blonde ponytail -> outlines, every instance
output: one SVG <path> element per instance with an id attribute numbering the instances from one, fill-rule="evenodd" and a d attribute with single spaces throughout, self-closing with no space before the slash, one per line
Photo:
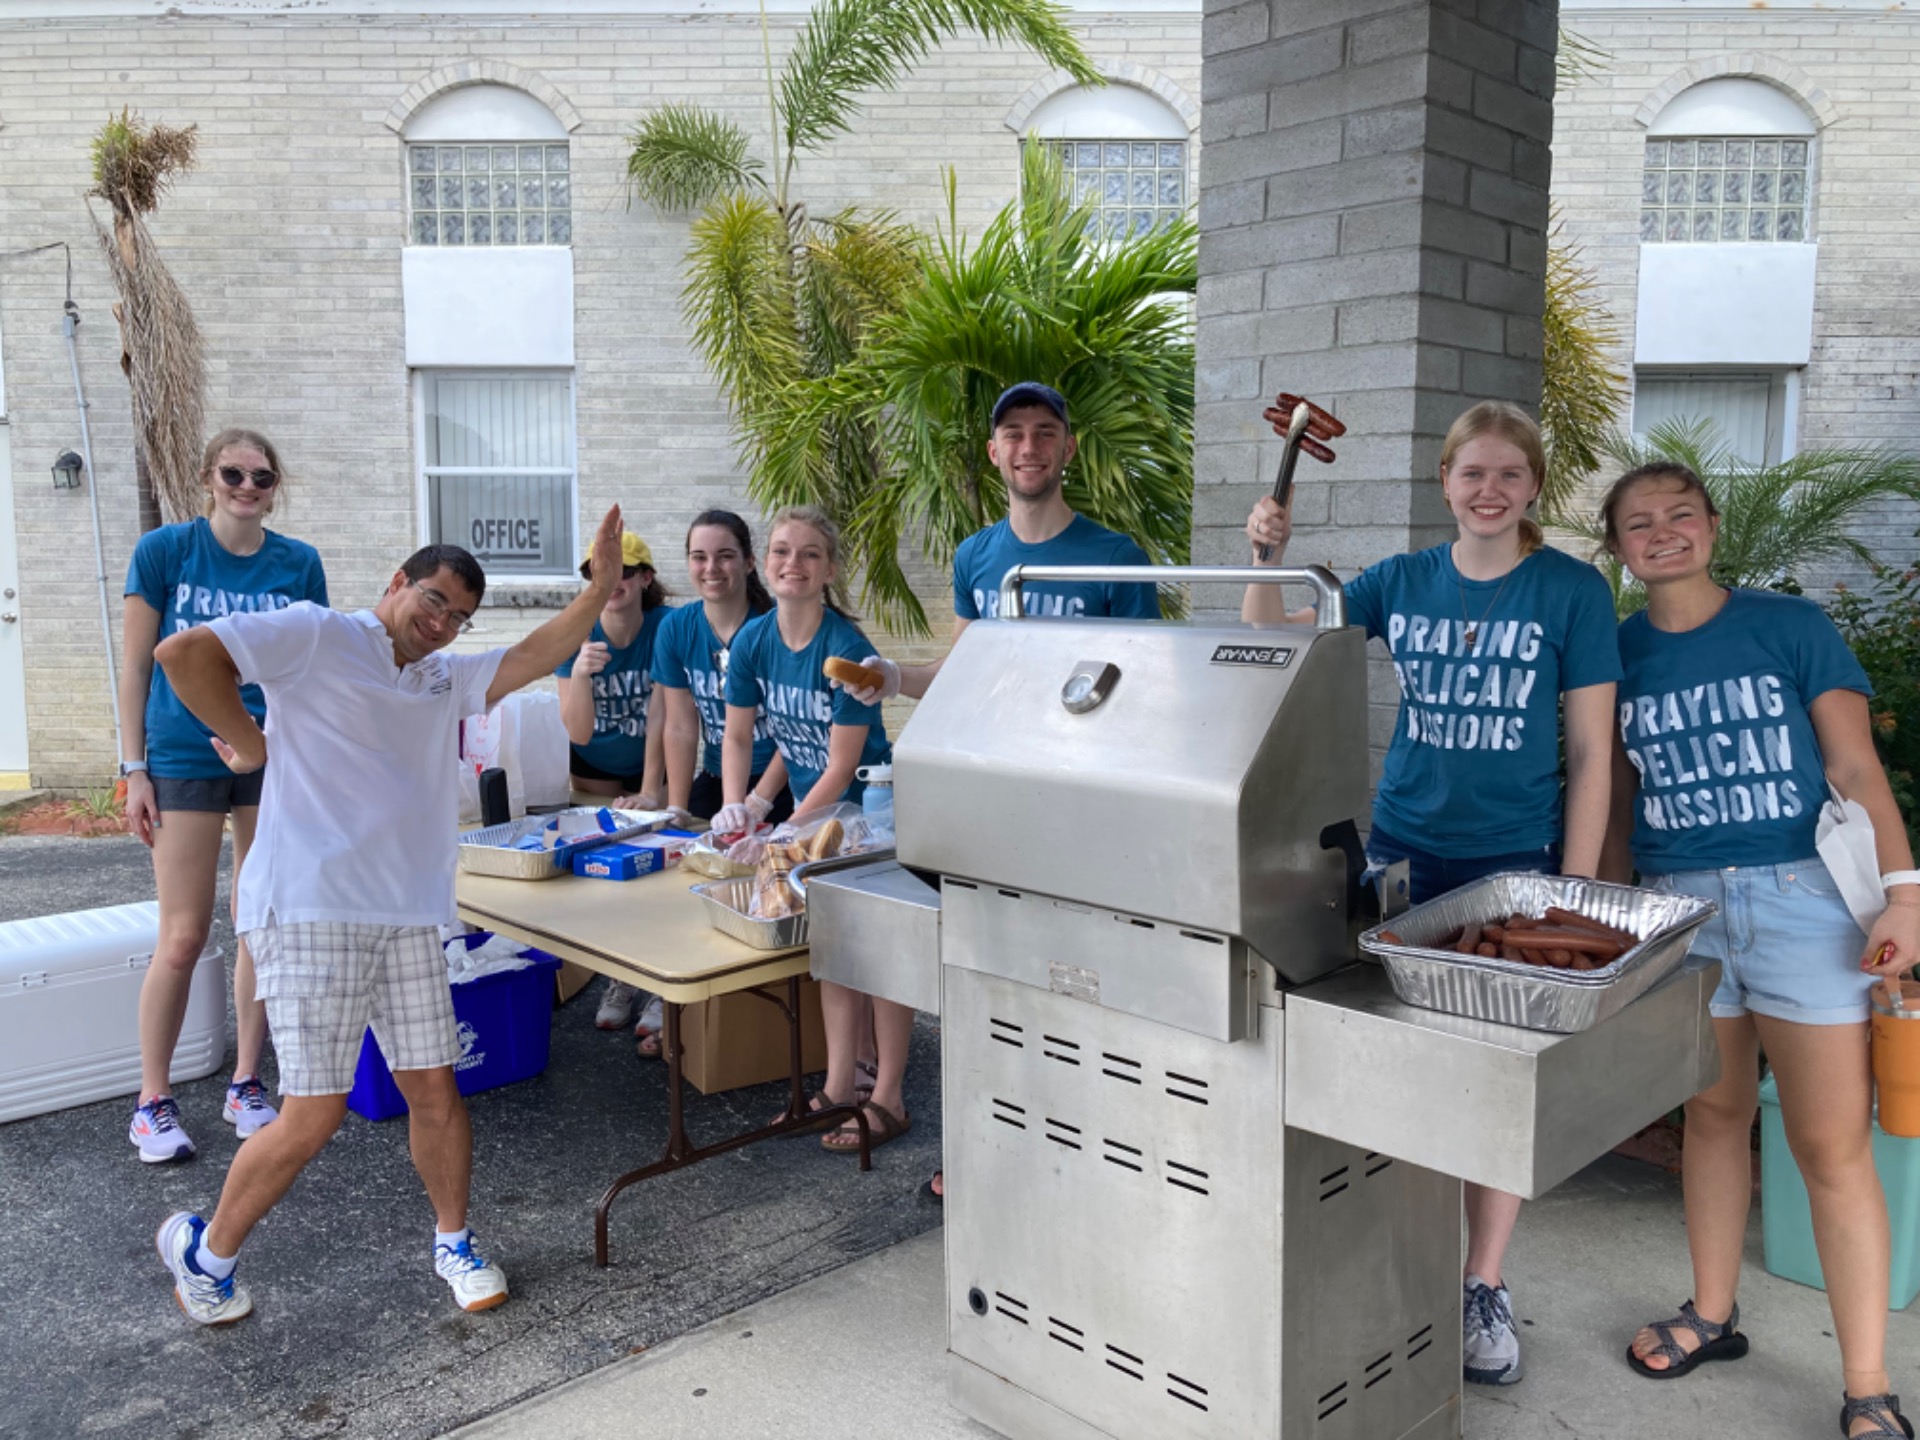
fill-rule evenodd
<path id="1" fill-rule="evenodd" d="M 1519 556 L 1523 559 L 1542 549 L 1545 543 L 1545 536 L 1542 527 L 1530 517 L 1522 517 L 1519 524 Z"/>

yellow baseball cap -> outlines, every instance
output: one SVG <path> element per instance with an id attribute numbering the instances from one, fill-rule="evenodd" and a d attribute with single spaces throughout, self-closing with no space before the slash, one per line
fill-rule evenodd
<path id="1" fill-rule="evenodd" d="M 623 569 L 628 570 L 643 566 L 650 569 L 656 569 L 650 548 L 646 542 L 634 532 L 622 530 L 621 547 Z M 590 578 L 591 550 L 583 556 L 580 566 L 580 572 L 583 578 Z"/>

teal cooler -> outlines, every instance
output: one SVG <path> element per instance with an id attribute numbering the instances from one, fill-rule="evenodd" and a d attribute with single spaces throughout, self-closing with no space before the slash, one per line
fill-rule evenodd
<path id="1" fill-rule="evenodd" d="M 533 963 L 516 970 L 496 972 L 450 986 L 462 1053 L 453 1066 L 459 1093 L 467 1096 L 542 1074 L 548 1063 L 555 974 L 562 962 L 547 953 L 525 946 L 522 951 Z M 349 1108 L 368 1120 L 379 1121 L 407 1113 L 407 1106 L 370 1028 L 365 1036 L 348 1102 Z M 470 948 L 492 938 L 484 931 L 460 937 Z"/>
<path id="2" fill-rule="evenodd" d="M 1775 1275 L 1811 1287 L 1825 1289 L 1815 1245 L 1808 1192 L 1787 1144 L 1775 1077 L 1769 1074 L 1760 1088 L 1762 1140 L 1762 1214 L 1766 1269 Z M 1920 1140 L 1888 1136 L 1876 1122 L 1873 1137 L 1874 1157 L 1886 1196 L 1892 1229 L 1891 1308 L 1904 1310 L 1920 1292 Z"/>

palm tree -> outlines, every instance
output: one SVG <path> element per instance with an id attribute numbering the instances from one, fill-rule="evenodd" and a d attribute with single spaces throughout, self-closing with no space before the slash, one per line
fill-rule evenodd
<path id="1" fill-rule="evenodd" d="M 796 161 L 851 129 L 862 91 L 893 88 L 943 39 L 961 32 L 1020 43 L 1085 84 L 1100 80 L 1052 0 L 821 0 L 776 76 L 764 3 L 761 15 L 770 133 L 777 157 L 771 166 L 756 156 L 747 133 L 729 117 L 693 105 L 665 105 L 645 115 L 630 134 L 629 193 L 669 212 L 696 211 L 683 302 L 695 343 L 727 395 L 746 461 L 756 473 L 763 453 L 765 422 L 785 385 L 828 373 L 856 351 L 867 324 L 893 308 L 919 268 L 915 232 L 889 215 L 847 212 L 815 221 L 791 189 Z M 871 448 L 870 436 L 857 432 L 832 437 L 849 466 Z"/>
<path id="2" fill-rule="evenodd" d="M 1546 522 L 1565 527 L 1568 507 L 1574 502 L 1580 484 L 1599 467 L 1608 438 L 1626 401 L 1625 376 L 1609 357 L 1621 343 L 1620 329 L 1597 297 L 1597 279 L 1557 219 L 1549 232 L 1546 262 L 1540 417 L 1547 462 L 1539 506 Z"/>
<path id="3" fill-rule="evenodd" d="M 944 567 L 963 538 L 1006 514 L 1005 490 L 984 454 L 993 401 L 1006 386 L 1033 378 L 1056 386 L 1067 399 L 1080 449 L 1066 476 L 1066 495 L 1076 510 L 1139 541 L 1157 563 L 1185 561 L 1191 532 L 1194 351 L 1186 304 L 1197 281 L 1197 229 L 1190 216 L 1145 235 L 1115 241 L 1098 236 L 1096 206 L 1075 203 L 1058 161 L 1044 145 L 1024 147 L 1022 188 L 970 248 L 957 226 L 957 179 L 948 172 L 948 226 L 927 258 L 925 277 L 891 313 L 873 321 L 857 360 L 789 389 L 770 437 L 756 492 L 775 505 L 831 493 L 840 497 L 851 555 L 865 577 L 864 597 L 892 626 L 925 635 L 928 622 L 898 557 L 905 541 Z M 851 471 L 830 438 L 856 430 L 874 437 L 877 469 Z"/>
<path id="4" fill-rule="evenodd" d="M 1920 502 L 1920 457 L 1876 448 L 1849 447 L 1812 449 L 1770 466 L 1744 461 L 1725 445 L 1712 421 L 1690 419 L 1662 422 L 1639 439 L 1614 432 L 1605 446 L 1608 457 L 1624 471 L 1657 460 L 1679 461 L 1700 476 L 1721 515 L 1713 569 L 1715 579 L 1728 586 L 1797 588 L 1798 576 L 1811 566 L 1847 558 L 1872 567 L 1878 558 L 1855 532 L 1867 508 L 1896 497 Z M 1604 548 L 1604 533 L 1598 518 L 1568 517 L 1560 523 L 1596 546 L 1596 558 L 1613 587 L 1619 612 L 1623 616 L 1645 605 L 1644 591 Z"/>
<path id="5" fill-rule="evenodd" d="M 136 478 L 142 532 L 159 526 L 164 508 L 169 518 L 183 519 L 197 512 L 200 494 L 199 465 L 204 436 L 205 369 L 202 342 L 188 300 L 161 259 L 143 217 L 154 212 L 175 178 L 193 167 L 197 127 L 148 126 L 140 117 L 126 110 L 108 121 L 91 143 L 93 186 L 86 196 L 105 200 L 111 211 L 111 232 L 88 208 L 120 300 L 113 308 L 122 336 L 121 366 L 130 383 L 136 442 Z"/>

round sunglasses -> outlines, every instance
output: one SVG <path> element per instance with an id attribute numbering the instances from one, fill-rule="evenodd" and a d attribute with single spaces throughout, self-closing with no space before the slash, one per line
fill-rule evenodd
<path id="1" fill-rule="evenodd" d="M 232 466 L 222 466 L 217 468 L 217 473 L 222 482 L 230 488 L 238 489 L 245 483 L 250 483 L 255 490 L 262 491 L 271 490 L 279 483 L 280 477 L 276 472 L 266 469 L 247 470 Z"/>

